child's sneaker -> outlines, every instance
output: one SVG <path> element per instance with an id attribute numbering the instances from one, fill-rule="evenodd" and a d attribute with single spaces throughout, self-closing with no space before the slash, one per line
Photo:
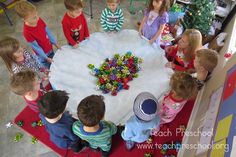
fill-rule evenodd
<path id="1" fill-rule="evenodd" d="M 128 140 L 130 141 L 125 141 L 125 145 L 127 150 L 129 150 L 129 151 L 133 149 L 135 145 L 135 142 Z"/>

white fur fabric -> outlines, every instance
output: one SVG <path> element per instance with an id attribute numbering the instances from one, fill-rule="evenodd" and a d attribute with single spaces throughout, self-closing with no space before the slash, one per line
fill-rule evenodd
<path id="1" fill-rule="evenodd" d="M 78 48 L 74 49 L 70 46 L 63 46 L 62 49 L 57 51 L 54 57 L 54 62 L 51 66 L 50 80 L 54 88 L 67 91 L 70 95 L 67 107 L 72 114 L 76 115 L 78 103 L 84 98 L 92 94 L 103 95 L 105 98 L 106 110 L 105 119 L 113 122 L 116 124 L 121 123 L 125 123 L 128 118 L 133 114 L 133 103 L 136 96 L 141 92 L 147 91 L 153 94 L 158 98 L 161 94 L 169 88 L 169 80 L 172 70 L 168 69 L 164 66 L 167 61 L 164 56 L 164 52 L 162 49 L 153 47 L 146 41 L 140 38 L 137 31 L 133 30 L 122 30 L 121 32 L 113 34 L 102 33 L 100 32 L 91 34 L 91 37 L 87 40 L 82 42 Z M 139 77 L 129 82 L 130 88 L 129 90 L 121 90 L 116 96 L 112 96 L 110 93 L 104 94 L 100 91 L 96 91 L 96 77 L 90 74 L 90 69 L 86 66 L 89 64 L 93 64 L 97 67 L 107 58 L 113 57 L 115 53 L 123 54 L 128 51 L 130 51 L 135 55 L 142 58 L 145 61 L 141 64 L 142 70 L 138 73 Z"/>

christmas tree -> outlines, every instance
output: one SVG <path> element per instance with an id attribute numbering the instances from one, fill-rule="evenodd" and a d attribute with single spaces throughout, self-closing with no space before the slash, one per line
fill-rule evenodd
<path id="1" fill-rule="evenodd" d="M 184 29 L 193 29 L 191 28 L 198 29 L 202 34 L 206 35 L 209 33 L 210 27 L 215 17 L 215 6 L 214 0 L 191 0 L 191 4 L 188 5 L 186 9 L 186 13 L 184 17 L 182 22 Z"/>

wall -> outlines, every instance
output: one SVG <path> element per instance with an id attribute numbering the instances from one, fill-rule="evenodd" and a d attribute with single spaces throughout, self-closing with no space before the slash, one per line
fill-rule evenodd
<path id="1" fill-rule="evenodd" d="M 236 64 L 236 52 L 227 62 L 224 57 L 224 53 L 229 51 L 229 47 L 232 45 L 235 45 L 235 43 L 231 44 L 233 40 L 235 42 L 236 35 L 232 31 L 236 29 L 236 15 L 234 15 L 234 17 L 228 25 L 225 30 L 228 34 L 225 44 L 220 53 L 218 66 L 217 66 L 212 75 L 212 77 L 205 86 L 199 93 L 194 106 L 186 131 L 193 132 L 198 130 L 198 129 L 201 125 L 204 119 L 206 111 L 208 110 L 209 99 L 213 91 L 217 89 L 224 84 L 225 78 L 227 72 L 232 66 Z M 206 157 L 208 152 L 205 153 L 200 155 L 196 156 L 195 155 L 196 150 L 190 149 L 192 150 L 182 149 L 178 152 L 178 157 Z M 182 143 L 185 144 L 198 144 L 199 138 L 201 137 L 195 136 L 188 136 L 190 137 L 185 136 Z"/>

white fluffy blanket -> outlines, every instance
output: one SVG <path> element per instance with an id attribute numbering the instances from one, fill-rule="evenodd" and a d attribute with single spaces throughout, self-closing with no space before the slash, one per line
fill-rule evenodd
<path id="1" fill-rule="evenodd" d="M 142 69 L 138 74 L 140 76 L 127 84 L 131 86 L 129 90 L 121 90 L 116 97 L 109 94 L 102 95 L 105 97 L 106 110 L 105 119 L 112 121 L 117 124 L 120 123 L 124 123 L 133 113 L 132 108 L 134 99 L 140 92 L 147 91 L 152 93 L 158 98 L 161 94 L 169 88 L 169 79 L 172 72 L 164 66 L 167 61 L 165 57 L 162 49 L 150 46 L 148 42 L 140 38 L 137 31 L 133 30 L 124 30 L 115 34 L 100 33 L 100 32 L 91 34 L 90 38 L 80 44 L 79 48 L 74 49 L 70 46 L 63 46 L 62 49 L 57 51 L 54 57 L 54 62 L 51 67 L 50 80 L 54 87 L 55 88 L 61 90 L 65 90 L 71 95 L 67 105 L 69 111 L 76 115 L 78 103 L 84 98 L 92 94 L 102 94 L 102 91 L 96 91 L 96 78 L 90 74 L 90 70 L 87 66 L 89 63 L 93 64 L 97 67 L 107 58 L 111 57 L 116 53 L 123 54 L 128 51 L 130 51 L 135 55 L 142 58 L 144 61 L 141 65 Z"/>

